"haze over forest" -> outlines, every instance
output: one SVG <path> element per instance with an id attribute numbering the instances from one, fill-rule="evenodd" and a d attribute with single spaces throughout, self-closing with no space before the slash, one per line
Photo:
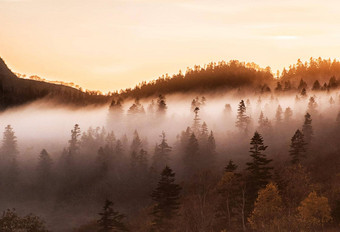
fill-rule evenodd
<path id="1" fill-rule="evenodd" d="M 203 67 L 198 66 L 170 77 L 165 75 L 152 82 L 143 82 L 134 88 L 103 95 L 97 92 L 84 91 L 68 86 L 17 77 L 0 59 L 0 101 L 1 105 L 0 126 L 3 130 L 0 158 L 0 204 L 3 214 L 0 218 L 0 231 L 70 231 L 75 232 L 112 231 L 186 231 L 191 232 L 262 231 L 338 231 L 340 221 L 339 142 L 340 136 L 340 62 L 334 60 L 312 59 L 305 63 L 300 61 L 286 69 L 278 77 L 271 73 L 270 67 L 263 69 L 256 65 L 233 61 L 207 64 Z"/>

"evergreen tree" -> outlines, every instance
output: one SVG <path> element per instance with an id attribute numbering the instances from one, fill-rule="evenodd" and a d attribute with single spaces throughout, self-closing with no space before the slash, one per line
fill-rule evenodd
<path id="1" fill-rule="evenodd" d="M 301 93 L 300 93 L 302 97 L 306 97 L 307 96 L 307 92 L 305 88 L 304 87 L 301 91 Z"/>
<path id="2" fill-rule="evenodd" d="M 279 104 L 276 111 L 275 119 L 276 117 L 276 123 L 279 124 L 282 122 L 282 112 L 283 114 L 281 106 Z"/>
<path id="3" fill-rule="evenodd" d="M 228 164 L 224 169 L 225 172 L 233 172 L 237 169 L 237 165 L 231 160 L 229 160 Z"/>
<path id="4" fill-rule="evenodd" d="M 307 83 L 302 79 L 301 78 L 298 88 L 298 90 L 302 90 L 305 89 L 305 91 L 307 87 Z"/>
<path id="5" fill-rule="evenodd" d="M 131 107 L 129 108 L 128 113 L 130 115 L 146 114 L 145 113 L 145 111 L 143 105 L 142 106 L 138 98 L 136 98 L 135 101 Z"/>
<path id="6" fill-rule="evenodd" d="M 158 110 L 157 109 L 158 113 L 165 114 L 167 108 L 166 101 L 165 97 L 163 95 L 159 95 L 157 100 Z"/>
<path id="7" fill-rule="evenodd" d="M 313 115 L 315 115 L 317 111 L 316 109 L 318 105 L 317 104 L 314 97 L 310 97 L 308 105 L 308 111 Z"/>
<path id="8" fill-rule="evenodd" d="M 248 118 L 246 114 L 246 107 L 243 100 L 241 100 L 238 106 L 237 115 L 236 127 L 241 131 L 245 131 L 248 122 Z"/>
<path id="9" fill-rule="evenodd" d="M 175 174 L 167 165 L 162 172 L 161 177 L 158 183 L 156 188 L 151 195 L 152 199 L 155 203 L 153 209 L 152 214 L 154 218 L 152 226 L 153 231 L 162 232 L 168 232 L 173 231 L 173 226 L 172 219 L 177 215 L 180 204 L 179 200 L 180 196 L 181 187 L 175 183 Z"/>
<path id="10" fill-rule="evenodd" d="M 313 91 L 317 91 L 321 89 L 321 86 L 318 80 L 316 80 L 313 85 L 312 89 Z"/>
<path id="11" fill-rule="evenodd" d="M 256 131 L 253 136 L 251 140 L 250 145 L 251 145 L 250 150 L 252 161 L 246 163 L 247 167 L 246 169 L 249 173 L 248 178 L 249 183 L 248 190 L 248 195 L 249 199 L 248 203 L 252 205 L 256 198 L 259 190 L 267 185 L 271 177 L 271 169 L 273 168 L 268 165 L 272 160 L 267 158 L 263 152 L 268 148 L 263 143 L 263 139 L 261 135 Z"/>
<path id="12" fill-rule="evenodd" d="M 308 144 L 310 144 L 313 136 L 312 119 L 310 114 L 307 112 L 305 116 L 304 115 L 305 119 L 302 130 L 303 136 L 304 134 L 305 142 Z"/>
<path id="13" fill-rule="evenodd" d="M 282 86 L 280 82 L 277 82 L 277 87 L 276 85 L 275 91 L 279 91 L 278 92 L 282 91 Z"/>
<path id="14" fill-rule="evenodd" d="M 168 166 L 169 158 L 170 160 L 169 155 L 172 150 L 172 149 L 168 144 L 166 138 L 165 132 L 163 131 L 161 136 L 161 141 L 159 145 L 156 145 L 154 155 L 152 159 L 153 163 L 152 166 L 156 171 L 158 170 L 162 170 L 167 164 Z"/>
<path id="15" fill-rule="evenodd" d="M 97 223 L 99 227 L 99 231 L 97 232 L 117 232 L 128 231 L 127 227 L 126 226 L 122 221 L 125 217 L 126 216 L 118 212 L 113 209 L 113 202 L 106 200 L 104 205 L 103 210 L 100 214 L 99 212 L 100 218 L 97 222 Z"/>
<path id="16" fill-rule="evenodd" d="M 77 124 L 76 123 L 74 127 L 71 131 L 71 139 L 69 141 L 69 146 L 68 150 L 70 155 L 72 155 L 76 154 L 79 150 L 79 138 L 81 134 L 79 125 Z"/>
<path id="17" fill-rule="evenodd" d="M 197 135 L 201 134 L 200 133 L 200 129 L 201 125 L 200 122 L 201 120 L 199 116 L 199 112 L 200 108 L 198 107 L 197 106 L 194 110 L 194 114 L 195 114 L 193 123 L 192 128 L 193 132 Z"/>
<path id="18" fill-rule="evenodd" d="M 52 167 L 53 163 L 52 159 L 48 153 L 45 149 L 43 149 L 40 154 L 38 163 L 37 168 L 37 177 L 39 188 L 41 191 L 43 195 L 44 195 L 46 191 L 47 191 L 49 186 L 52 181 Z"/>
<path id="19" fill-rule="evenodd" d="M 293 113 L 290 107 L 288 107 L 285 109 L 284 116 L 284 122 L 287 123 L 291 120 Z"/>
<path id="20" fill-rule="evenodd" d="M 305 154 L 306 150 L 305 148 L 306 144 L 304 140 L 304 136 L 302 132 L 299 130 L 297 130 L 291 140 L 290 150 L 289 152 L 292 158 L 291 162 L 294 164 L 298 163 L 303 159 L 301 158 L 305 158 Z"/>
<path id="21" fill-rule="evenodd" d="M 136 129 L 134 132 L 134 136 L 133 140 L 131 144 L 131 151 L 134 152 L 132 151 L 138 152 L 142 147 L 142 142 Z"/>
<path id="22" fill-rule="evenodd" d="M 194 133 L 192 133 L 185 148 L 184 165 L 186 173 L 187 171 L 188 176 L 190 176 L 196 172 L 200 167 L 200 161 L 199 146 L 198 141 Z"/>
<path id="23" fill-rule="evenodd" d="M 19 152 L 18 153 L 17 146 L 17 142 L 15 134 L 12 127 L 9 125 L 7 125 L 3 134 L 3 137 L 1 151 L 1 167 L 3 182 L 7 187 L 13 186 L 16 182 L 18 178 L 19 171 L 18 169 L 17 156 Z"/>

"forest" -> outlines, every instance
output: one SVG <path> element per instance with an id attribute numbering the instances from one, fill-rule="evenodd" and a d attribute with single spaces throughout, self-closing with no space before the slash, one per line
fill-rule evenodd
<path id="1" fill-rule="evenodd" d="M 301 79 L 297 87 L 284 88 L 285 84 L 276 83 L 274 90 L 255 93 L 236 90 L 223 94 L 194 95 L 190 94 L 172 94 L 140 99 L 130 99 L 114 98 L 108 106 L 77 109 L 64 109 L 60 106 L 32 104 L 5 111 L 0 115 L 3 132 L 0 161 L 0 205 L 3 212 L 0 218 L 0 231 L 68 231 L 72 232 L 115 231 L 185 231 L 189 232 L 264 231 L 338 231 L 340 220 L 340 159 L 339 155 L 340 117 L 339 109 L 340 99 L 336 77 L 330 77 L 329 82 L 318 88 Z"/>
<path id="2" fill-rule="evenodd" d="M 270 67 L 262 68 L 256 64 L 243 62 L 236 60 L 213 62 L 202 66 L 196 65 L 192 68 L 188 67 L 184 74 L 182 70 L 171 76 L 168 73 L 148 82 L 145 81 L 140 83 L 133 88 L 128 88 L 119 90 L 113 90 L 105 94 L 99 91 L 85 90 L 74 84 L 71 86 L 66 83 L 54 81 L 50 81 L 35 75 L 26 78 L 26 76 L 18 73 L 13 73 L 7 66 L 4 61 L 0 57 L 0 110 L 30 103 L 39 100 L 50 101 L 55 104 L 64 105 L 81 108 L 87 106 L 102 106 L 109 103 L 113 98 L 118 99 L 129 99 L 157 97 L 158 95 L 181 94 L 192 94 L 194 93 L 199 95 L 230 92 L 237 90 L 245 97 L 249 92 L 259 94 L 278 90 L 294 92 L 303 90 L 304 85 L 308 85 L 315 90 L 326 90 L 338 87 L 337 79 L 340 78 L 340 62 L 336 60 L 317 58 L 312 58 L 304 63 L 299 59 L 296 64 L 290 66 L 277 73 L 273 74 Z"/>

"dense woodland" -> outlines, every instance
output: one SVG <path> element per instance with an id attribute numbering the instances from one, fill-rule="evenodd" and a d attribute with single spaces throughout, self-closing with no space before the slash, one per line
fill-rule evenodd
<path id="1" fill-rule="evenodd" d="M 98 91 L 85 91 L 80 88 L 75 88 L 65 85 L 42 81 L 45 79 L 33 75 L 29 79 L 17 78 L 25 75 L 14 74 L 10 71 L 2 59 L 0 57 L 0 108 L 4 109 L 42 99 L 47 99 L 55 103 L 71 105 L 81 107 L 89 105 L 101 105 L 106 104 L 113 98 L 129 99 L 154 97 L 160 94 L 165 95 L 179 93 L 195 93 L 204 94 L 237 90 L 242 94 L 246 90 L 257 93 L 274 92 L 277 88 L 286 91 L 301 91 L 301 81 L 311 88 L 314 84 L 316 89 L 327 89 L 337 87 L 338 83 L 337 79 L 340 78 L 340 61 L 334 60 L 317 58 L 319 59 L 310 58 L 309 62 L 304 63 L 300 60 L 295 64 L 286 69 L 284 68 L 281 74 L 278 72 L 274 76 L 269 66 L 264 69 L 253 63 L 248 63 L 232 60 L 228 62 L 222 61 L 217 63 L 213 62 L 209 64 L 202 66 L 197 65 L 192 68 L 188 68 L 183 74 L 180 70 L 178 74 L 170 76 L 166 74 L 150 82 L 143 82 L 132 88 L 123 89 L 119 91 L 115 90 L 105 95 Z M 279 81 L 280 86 L 276 86 L 276 81 Z M 329 83 L 331 78 L 336 81 Z"/>
<path id="2" fill-rule="evenodd" d="M 50 144 L 30 139 L 32 131 L 26 133 L 26 137 L 17 138 L 16 131 L 21 129 L 14 124 L 5 126 L 0 151 L 0 208 L 3 212 L 0 218 L 0 231 L 9 232 L 25 231 L 29 232 L 52 231 L 88 232 L 99 231 L 169 232 L 286 231 L 340 231 L 340 144 L 340 102 L 338 74 L 339 61 L 312 59 L 310 63 L 294 65 L 282 73 L 281 78 L 274 80 L 269 69 L 263 70 L 252 64 L 245 64 L 234 61 L 228 63 L 212 64 L 203 68 L 198 67 L 174 78 L 166 77 L 118 94 L 92 96 L 67 87 L 69 92 L 76 93 L 75 102 L 80 101 L 79 96 L 84 96 L 84 106 L 97 101 L 112 99 L 106 107 L 106 122 L 97 121 L 100 126 L 75 124 L 60 141 L 55 137 Z M 204 86 L 213 89 L 223 85 L 229 86 L 232 91 L 195 96 L 189 93 L 190 87 L 197 90 Z M 10 99 L 20 95 L 24 101 L 40 99 L 39 95 L 28 93 L 32 98 L 27 97 L 20 86 L 11 93 L 3 92 Z M 44 137 L 53 138 L 54 130 L 47 130 L 39 136 L 42 141 Z M 0 73 L 3 77 L 13 74 L 3 67 Z M 21 147 L 23 140 L 33 148 L 27 151 Z M 11 79 L 7 87 L 23 80 Z M 31 86 L 50 84 L 42 82 Z M 46 101 L 52 98 L 42 95 Z M 65 100 L 72 95 L 64 94 Z M 56 126 L 62 122 L 55 119 Z"/>
<path id="3" fill-rule="evenodd" d="M 304 85 L 305 90 L 296 95 L 286 95 L 277 90 L 274 94 L 262 93 L 247 99 L 239 99 L 234 96 L 220 96 L 220 100 L 226 103 L 213 112 L 210 108 L 218 99 L 207 96 L 201 96 L 188 100 L 182 99 L 189 115 L 175 115 L 171 113 L 172 104 L 179 104 L 177 99 L 161 95 L 157 98 L 143 101 L 137 99 L 133 102 L 124 102 L 118 99 L 113 100 L 107 112 L 106 127 L 84 128 L 77 124 L 70 128 L 69 138 L 65 138 L 65 146 L 53 151 L 39 143 L 41 151 L 29 162 L 23 162 L 14 128 L 9 124 L 4 130 L 1 149 L 0 202 L 3 212 L 0 222 L 0 231 L 73 231 L 77 232 L 110 231 L 209 231 L 213 232 L 236 231 L 338 231 L 340 221 L 339 142 L 340 136 L 340 96 L 337 90 L 313 90 Z M 158 136 L 151 136 L 151 130 L 158 131 Z M 217 111 L 221 112 L 217 121 L 215 117 Z"/>

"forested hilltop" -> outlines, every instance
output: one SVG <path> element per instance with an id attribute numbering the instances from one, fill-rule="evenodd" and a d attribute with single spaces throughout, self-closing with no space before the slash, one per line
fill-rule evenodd
<path id="1" fill-rule="evenodd" d="M 326 90 L 335 89 L 339 87 L 340 67 L 340 62 L 336 60 L 311 58 L 308 62 L 303 63 L 299 60 L 287 69 L 283 69 L 282 73 L 273 74 L 269 66 L 264 69 L 253 63 L 240 62 L 236 60 L 232 60 L 228 62 L 223 61 L 202 66 L 196 66 L 193 68 L 187 68 L 185 73 L 180 72 L 172 76 L 164 75 L 155 80 L 148 82 L 142 82 L 135 87 L 119 91 L 115 90 L 105 95 L 98 91 L 84 91 L 80 88 L 75 88 L 61 84 L 46 83 L 41 77 L 33 76 L 28 79 L 19 78 L 8 69 L 3 60 L 0 59 L 0 106 L 3 110 L 8 107 L 23 104 L 44 98 L 58 102 L 62 104 L 72 104 L 76 106 L 97 105 L 105 104 L 112 99 L 129 99 L 144 98 L 161 95 L 195 93 L 200 93 L 227 92 L 235 89 L 240 95 L 246 90 L 250 90 L 254 93 L 259 94 L 264 94 L 276 92 L 289 92 L 300 93 L 307 90 Z"/>

